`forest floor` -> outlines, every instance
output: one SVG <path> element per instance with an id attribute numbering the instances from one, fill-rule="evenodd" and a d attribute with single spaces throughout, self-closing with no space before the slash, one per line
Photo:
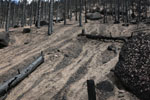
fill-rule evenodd
<path id="1" fill-rule="evenodd" d="M 9 46 L 0 50 L 0 84 L 6 81 L 13 76 L 17 74 L 17 69 L 22 70 L 33 61 L 39 55 L 42 50 L 44 53 L 45 62 L 19 84 L 8 93 L 5 99 L 8 100 L 88 100 L 87 87 L 86 81 L 90 79 L 94 80 L 96 84 L 106 80 L 110 81 L 114 85 L 114 90 L 103 94 L 99 89 L 96 89 L 97 95 L 97 100 L 139 100 L 135 96 L 128 92 L 124 89 L 119 89 L 117 85 L 114 81 L 114 75 L 110 70 L 114 67 L 118 60 L 119 53 L 123 44 L 124 43 L 112 41 L 107 41 L 91 40 L 84 37 L 78 37 L 78 33 L 79 35 L 84 27 L 86 33 L 93 34 L 110 35 L 110 31 L 112 34 L 112 36 L 130 36 L 132 32 L 137 31 L 137 25 L 131 25 L 127 27 L 123 26 L 120 24 L 99 24 L 99 21 L 90 21 L 82 27 L 78 27 L 78 22 L 72 21 L 68 21 L 66 26 L 63 25 L 63 23 L 59 23 L 55 24 L 54 28 L 54 32 L 51 36 L 47 36 L 47 26 L 43 27 L 39 29 L 32 27 L 32 32 L 28 34 L 23 34 L 22 32 L 23 28 L 12 29 L 10 35 L 11 40 Z M 114 45 L 117 51 L 112 51 L 108 50 L 108 47 Z M 141 31 L 149 30 L 147 26 L 141 25 Z"/>

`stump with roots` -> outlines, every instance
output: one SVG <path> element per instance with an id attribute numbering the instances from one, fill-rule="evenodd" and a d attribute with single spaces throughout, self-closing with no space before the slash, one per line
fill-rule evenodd
<path id="1" fill-rule="evenodd" d="M 128 42 L 124 44 L 121 50 L 118 63 L 117 64 L 115 67 L 115 74 L 125 87 L 134 94 L 142 100 L 150 100 L 150 35 L 149 35 L 145 33 L 141 33 L 137 35 L 130 39 L 129 40 Z"/>

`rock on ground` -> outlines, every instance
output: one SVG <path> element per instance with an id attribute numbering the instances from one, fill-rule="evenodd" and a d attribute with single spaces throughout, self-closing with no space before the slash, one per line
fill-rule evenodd
<path id="1" fill-rule="evenodd" d="M 2 48 L 8 46 L 9 42 L 9 33 L 4 32 L 0 32 L 0 48 Z"/>
<path id="2" fill-rule="evenodd" d="M 92 20 L 97 20 L 102 19 L 102 17 L 100 13 L 98 12 L 94 12 L 96 13 L 87 13 L 86 15 L 87 19 Z"/>

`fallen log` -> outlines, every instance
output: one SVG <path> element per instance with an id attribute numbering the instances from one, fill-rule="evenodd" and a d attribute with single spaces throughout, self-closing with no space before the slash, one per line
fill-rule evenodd
<path id="1" fill-rule="evenodd" d="M 40 65 L 44 62 L 44 57 L 42 53 L 41 54 L 32 64 L 31 64 L 24 70 L 21 72 L 19 70 L 19 74 L 7 81 L 2 85 L 0 87 L 0 96 L 4 96 L 8 91 L 14 87 L 23 80 L 30 74 Z"/>
<path id="2" fill-rule="evenodd" d="M 99 39 L 97 40 L 103 40 L 103 39 L 107 40 L 111 40 L 115 41 L 119 40 L 120 41 L 127 42 L 129 38 L 130 39 L 132 36 L 126 37 L 121 36 L 119 37 L 115 37 L 109 36 L 111 37 L 106 36 L 98 35 L 84 34 L 82 33 L 77 36 L 85 36 L 86 38 L 93 39 L 97 39 L 95 40 Z"/>

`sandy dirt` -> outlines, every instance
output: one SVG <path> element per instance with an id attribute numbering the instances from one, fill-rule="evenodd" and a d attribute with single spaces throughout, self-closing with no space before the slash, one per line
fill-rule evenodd
<path id="1" fill-rule="evenodd" d="M 23 34 L 22 32 L 23 28 L 13 29 L 10 34 L 11 41 L 9 46 L 0 50 L 0 84 L 6 81 L 13 76 L 17 74 L 17 69 L 22 70 L 34 60 L 40 53 L 42 51 L 44 52 L 45 62 L 40 66 L 30 75 L 8 93 L 5 98 L 7 100 L 88 100 L 87 87 L 86 81 L 90 79 L 94 80 L 96 84 L 106 80 L 110 81 L 114 86 L 114 90 L 110 92 L 104 92 L 98 89 L 96 89 L 97 96 L 97 100 L 138 100 L 136 97 L 122 88 L 120 89 L 115 81 L 114 75 L 110 70 L 114 67 L 118 60 L 120 49 L 123 44 L 111 41 L 104 41 L 106 42 L 95 40 L 90 40 L 83 37 L 78 37 L 78 35 L 84 27 L 87 33 L 107 35 L 111 32 L 113 36 L 117 36 L 124 35 L 130 36 L 131 32 L 135 31 L 137 26 L 132 25 L 128 27 L 125 27 L 120 24 L 118 25 L 107 25 L 101 24 L 97 21 L 90 22 L 82 27 L 78 27 L 78 22 L 70 21 L 69 20 L 68 25 L 64 26 L 63 23 L 57 23 L 54 28 L 54 32 L 51 36 L 47 36 L 47 27 L 42 27 L 39 29 L 32 27 L 32 32 L 28 34 Z M 116 51 L 111 51 L 107 49 L 107 47 L 113 45 L 116 47 Z M 144 28 L 149 30 L 145 25 L 141 30 Z"/>

